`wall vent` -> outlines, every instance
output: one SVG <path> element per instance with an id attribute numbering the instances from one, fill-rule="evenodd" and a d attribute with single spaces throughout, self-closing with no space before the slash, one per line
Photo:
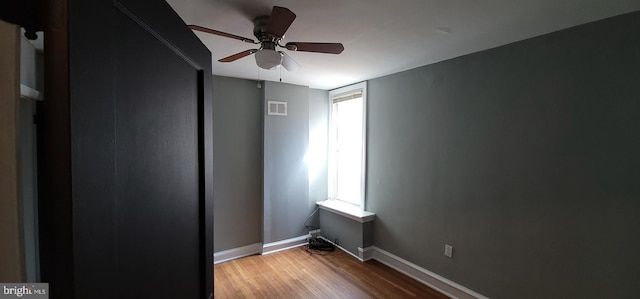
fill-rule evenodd
<path id="1" fill-rule="evenodd" d="M 287 116 L 287 102 L 273 101 L 269 101 L 267 102 L 268 106 L 268 115 Z"/>

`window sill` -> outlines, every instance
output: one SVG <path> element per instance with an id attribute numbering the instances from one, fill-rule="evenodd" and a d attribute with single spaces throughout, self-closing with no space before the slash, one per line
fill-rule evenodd
<path id="1" fill-rule="evenodd" d="M 329 211 L 343 216 L 359 222 L 364 223 L 372 221 L 375 219 L 375 213 L 370 212 L 361 210 L 360 208 L 356 206 L 342 201 L 336 200 L 326 200 L 315 203 L 322 209 Z"/>

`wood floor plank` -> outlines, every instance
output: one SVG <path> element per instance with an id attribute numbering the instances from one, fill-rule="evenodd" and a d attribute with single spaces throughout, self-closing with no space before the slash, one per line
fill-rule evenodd
<path id="1" fill-rule="evenodd" d="M 431 288 L 411 278 L 376 261 L 361 262 L 340 249 L 325 255 L 309 254 L 303 246 L 267 255 L 255 255 L 218 264 L 214 266 L 214 298 L 409 298 L 444 299 L 448 297 Z"/>

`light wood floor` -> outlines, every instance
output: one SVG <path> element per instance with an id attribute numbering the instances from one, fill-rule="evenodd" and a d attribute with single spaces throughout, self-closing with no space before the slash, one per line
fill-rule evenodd
<path id="1" fill-rule="evenodd" d="M 361 262 L 348 254 L 338 249 L 324 256 L 316 255 L 311 255 L 305 251 L 305 247 L 296 248 L 266 255 L 256 255 L 214 265 L 214 298 L 221 298 L 439 298 L 449 298 L 440 293 L 376 261 Z"/>

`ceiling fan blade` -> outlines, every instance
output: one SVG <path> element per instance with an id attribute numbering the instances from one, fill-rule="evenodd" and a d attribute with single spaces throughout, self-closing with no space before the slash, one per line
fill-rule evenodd
<path id="1" fill-rule="evenodd" d="M 312 52 L 320 53 L 339 54 L 343 52 L 344 46 L 340 43 L 320 43 L 298 42 L 289 42 L 284 46 L 289 50 L 295 51 Z"/>
<path id="2" fill-rule="evenodd" d="M 301 66 L 291 57 L 287 54 L 285 52 L 279 51 L 283 56 L 282 65 L 286 70 L 290 71 L 294 71 L 298 70 Z"/>
<path id="3" fill-rule="evenodd" d="M 278 38 L 282 38 L 296 17 L 296 15 L 288 9 L 283 7 L 274 6 L 270 17 L 269 24 L 266 30 L 266 32 Z"/>
<path id="4" fill-rule="evenodd" d="M 235 54 L 218 60 L 220 62 L 232 62 L 239 59 L 255 53 L 259 50 L 255 49 L 251 49 L 249 50 L 248 50 L 241 52 Z"/>
<path id="5" fill-rule="evenodd" d="M 257 44 L 253 39 L 231 34 L 224 32 L 196 25 L 187 25 L 190 29 L 203 32 L 221 36 L 225 37 L 239 40 L 250 43 Z"/>

